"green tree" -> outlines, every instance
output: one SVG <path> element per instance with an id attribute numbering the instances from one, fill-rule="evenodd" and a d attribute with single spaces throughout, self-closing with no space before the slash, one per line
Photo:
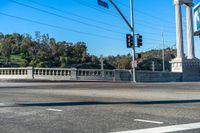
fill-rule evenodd
<path id="1" fill-rule="evenodd" d="M 10 60 L 12 48 L 11 47 L 11 43 L 7 42 L 8 43 L 4 42 L 1 42 L 0 45 L 0 51 L 3 58 L 4 56 L 6 64 L 8 64 L 8 63 Z"/>

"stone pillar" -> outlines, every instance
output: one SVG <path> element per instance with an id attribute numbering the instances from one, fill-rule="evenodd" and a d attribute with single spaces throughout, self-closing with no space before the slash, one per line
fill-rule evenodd
<path id="1" fill-rule="evenodd" d="M 182 21 L 182 17 L 181 4 L 180 2 L 175 0 L 174 2 L 176 11 L 176 37 L 177 53 L 177 58 L 179 59 L 183 59 L 184 55 L 183 40 L 183 34 Z"/>
<path id="2" fill-rule="evenodd" d="M 32 67 L 27 67 L 27 78 L 30 79 L 34 79 L 34 68 Z"/>
<path id="3" fill-rule="evenodd" d="M 71 68 L 71 75 L 70 80 L 77 80 L 77 69 L 75 68 Z"/>
<path id="4" fill-rule="evenodd" d="M 192 7 L 192 3 L 190 4 L 186 4 L 186 11 L 187 27 L 187 35 L 188 51 L 188 59 L 194 59 L 195 57 L 194 45 L 194 41 L 193 32 L 194 32 L 193 27 L 193 22 Z"/>

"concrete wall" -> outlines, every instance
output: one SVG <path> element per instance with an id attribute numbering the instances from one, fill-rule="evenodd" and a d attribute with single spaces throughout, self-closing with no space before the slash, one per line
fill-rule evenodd
<path id="1" fill-rule="evenodd" d="M 183 77 L 182 73 L 163 72 L 159 72 L 145 71 L 136 71 L 136 81 L 139 82 L 179 82 L 183 81 Z M 132 81 L 132 71 L 128 70 L 115 70 L 115 80 L 118 81 Z"/>
<path id="2" fill-rule="evenodd" d="M 131 81 L 132 77 L 132 74 L 130 70 L 114 70 L 114 76 L 115 74 L 114 79 L 116 81 Z"/>
<path id="3" fill-rule="evenodd" d="M 181 82 L 183 79 L 182 73 L 178 73 L 166 72 L 154 72 L 148 71 L 150 72 L 146 71 L 137 71 L 137 75 L 136 78 L 138 82 Z"/>
<path id="4" fill-rule="evenodd" d="M 200 81 L 200 61 L 197 59 L 193 60 L 186 60 L 188 61 L 183 63 L 183 69 L 184 67 L 183 72 L 183 80 L 186 81 Z"/>

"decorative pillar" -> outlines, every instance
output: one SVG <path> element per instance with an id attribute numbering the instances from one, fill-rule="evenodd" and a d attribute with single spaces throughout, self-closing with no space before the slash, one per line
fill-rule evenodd
<path id="1" fill-rule="evenodd" d="M 71 68 L 71 71 L 70 80 L 77 80 L 78 79 L 77 75 L 78 73 L 77 72 L 77 68 Z M 80 74 L 79 76 L 81 76 Z"/>
<path id="2" fill-rule="evenodd" d="M 195 57 L 194 45 L 194 41 L 193 32 L 194 34 L 193 25 L 193 20 L 192 9 L 192 5 L 193 5 L 191 2 L 190 4 L 186 4 L 186 17 L 187 21 L 186 19 L 187 23 L 187 35 L 188 51 L 188 59 L 194 59 Z"/>
<path id="3" fill-rule="evenodd" d="M 30 79 L 34 79 L 34 68 L 32 67 L 28 67 L 25 69 L 23 69 L 23 71 L 27 70 L 27 78 Z M 24 74 L 26 73 L 24 72 L 23 72 Z"/>
<path id="4" fill-rule="evenodd" d="M 176 11 L 176 37 L 177 53 L 177 58 L 179 59 L 183 59 L 184 55 L 183 40 L 183 35 L 182 20 L 182 15 L 181 6 L 181 2 L 175 0 L 174 2 Z"/>

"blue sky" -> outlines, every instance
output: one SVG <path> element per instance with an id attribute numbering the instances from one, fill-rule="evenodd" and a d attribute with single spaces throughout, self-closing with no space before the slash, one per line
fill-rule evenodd
<path id="1" fill-rule="evenodd" d="M 27 33 L 33 35 L 35 31 L 39 31 L 42 33 L 46 33 L 60 41 L 64 41 L 73 42 L 82 41 L 86 42 L 90 54 L 100 55 L 102 54 L 106 56 L 109 55 L 126 54 L 132 51 L 126 48 L 125 34 L 130 32 L 125 23 L 111 5 L 109 9 L 104 8 L 97 5 L 97 0 L 13 0 L 18 2 L 18 4 L 7 0 L 0 0 L 0 13 L 4 13 L 10 15 L 24 18 L 52 26 L 48 26 L 42 25 L 13 18 L 0 14 L 0 32 L 5 34 L 10 33 L 17 32 L 22 34 Z M 165 47 L 171 47 L 175 48 L 175 10 L 172 0 L 134 0 L 135 33 L 143 34 L 144 44 L 140 49 L 136 49 L 137 52 L 146 51 L 146 50 L 162 48 L 162 32 L 164 33 Z M 129 0 L 113 0 L 119 7 L 129 20 Z M 199 38 L 195 37 L 195 42 L 196 54 L 198 58 L 200 57 L 199 46 L 200 42 Z M 185 52 L 187 55 L 186 32 L 184 26 L 184 44 Z M 60 10 L 54 10 L 32 2 L 33 1 L 47 5 Z M 185 12 L 183 7 L 183 18 L 185 18 Z M 194 0 L 194 3 L 197 4 L 199 0 Z M 183 19 L 184 24 L 185 26 L 185 19 Z"/>

